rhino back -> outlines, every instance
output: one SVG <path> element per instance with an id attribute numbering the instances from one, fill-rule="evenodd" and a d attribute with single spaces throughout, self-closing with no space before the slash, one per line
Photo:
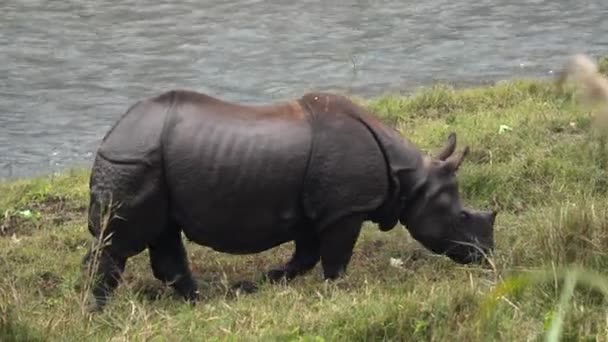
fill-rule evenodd
<path id="1" fill-rule="evenodd" d="M 171 201 L 177 220 L 182 224 L 185 234 L 191 239 L 219 250 L 237 253 L 256 252 L 291 239 L 298 224 L 302 219 L 299 200 L 299 195 L 307 167 L 311 142 L 311 128 L 304 113 L 295 109 L 293 104 L 268 112 L 253 110 L 249 107 L 239 107 L 195 96 L 176 99 L 165 133 L 163 144 L 166 177 L 171 193 Z"/>

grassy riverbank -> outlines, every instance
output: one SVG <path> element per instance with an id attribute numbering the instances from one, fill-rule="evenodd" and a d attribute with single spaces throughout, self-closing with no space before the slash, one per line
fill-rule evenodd
<path id="1" fill-rule="evenodd" d="M 236 280 L 251 280 L 269 267 L 285 260 L 291 254 L 291 244 L 259 255 L 230 256 L 188 243 L 189 256 L 204 299 L 193 308 L 172 297 L 174 293 L 153 278 L 145 252 L 129 261 L 123 282 L 105 313 L 93 316 L 83 315 L 79 264 L 90 236 L 86 230 L 87 171 L 67 172 L 55 177 L 0 183 L 0 340 L 99 340 L 152 341 L 229 340 L 400 340 L 517 341 L 543 339 L 559 316 L 558 304 L 564 289 L 565 266 L 585 267 L 586 272 L 605 272 L 608 268 L 608 151 L 603 139 L 591 130 L 589 114 L 570 93 L 558 93 L 551 83 L 519 80 L 481 88 L 458 90 L 437 86 L 408 97 L 387 96 L 369 101 L 368 106 L 426 150 L 435 150 L 443 144 L 450 130 L 459 134 L 459 145 L 470 144 L 472 151 L 460 173 L 460 183 L 467 204 L 499 209 L 496 234 L 497 247 L 493 269 L 457 265 L 446 258 L 431 255 L 410 238 L 401 226 L 385 234 L 370 226 L 365 229 L 355 251 L 348 275 L 341 283 L 323 284 L 319 267 L 288 285 L 264 285 L 256 295 L 236 295 L 227 289 Z M 602 292 L 608 290 L 608 280 L 592 278 L 593 273 L 584 273 L 565 311 L 562 336 L 570 340 L 608 340 L 607 305 Z M 404 265 L 391 265 L 391 258 L 400 259 Z"/>

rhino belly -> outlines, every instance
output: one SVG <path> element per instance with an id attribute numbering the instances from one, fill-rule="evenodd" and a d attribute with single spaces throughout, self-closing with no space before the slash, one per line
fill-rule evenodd
<path id="1" fill-rule="evenodd" d="M 306 170 L 310 148 L 310 134 L 308 126 L 302 123 L 276 120 L 244 123 L 240 121 L 225 119 L 182 120 L 170 129 L 164 150 L 166 171 L 171 193 L 171 207 L 186 236 L 191 240 L 219 251 L 237 254 L 257 253 L 293 239 L 297 230 L 302 228 L 303 216 L 300 208 L 301 188 Z"/>

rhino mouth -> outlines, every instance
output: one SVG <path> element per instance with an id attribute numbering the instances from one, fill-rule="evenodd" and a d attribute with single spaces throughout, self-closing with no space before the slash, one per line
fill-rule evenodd
<path id="1" fill-rule="evenodd" d="M 444 254 L 454 261 L 460 264 L 477 264 L 484 265 L 488 263 L 488 258 L 494 249 L 492 243 L 481 243 L 473 239 L 476 242 L 456 241 L 451 241 L 453 247 L 446 250 Z"/>

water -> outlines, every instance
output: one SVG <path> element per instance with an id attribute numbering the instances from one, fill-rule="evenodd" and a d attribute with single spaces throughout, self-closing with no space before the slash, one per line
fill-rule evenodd
<path id="1" fill-rule="evenodd" d="M 439 81 L 472 83 L 516 77 L 543 77 L 561 66 L 566 56 L 577 51 L 596 56 L 608 53 L 608 0 L 509 0 L 430 0 L 424 4 L 393 0 L 375 1 L 251 0 L 123 1 L 97 0 L 0 0 L 0 178 L 39 175 L 75 166 L 89 166 L 100 139 L 114 121 L 136 100 L 173 88 L 191 88 L 230 100 L 257 103 L 268 102 L 299 96 L 308 90 L 337 90 L 367 96 L 409 89 Z"/>

